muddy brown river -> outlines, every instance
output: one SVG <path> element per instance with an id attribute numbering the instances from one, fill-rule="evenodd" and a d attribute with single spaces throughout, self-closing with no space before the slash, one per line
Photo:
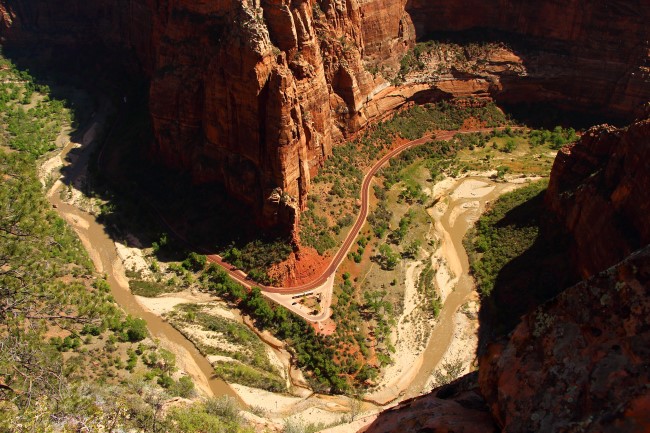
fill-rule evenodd
<path id="1" fill-rule="evenodd" d="M 175 354 L 178 366 L 192 377 L 198 389 L 207 395 L 216 396 L 228 395 L 233 397 L 243 404 L 241 400 L 228 384 L 214 375 L 212 366 L 201 354 L 192 343 L 173 327 L 158 316 L 144 309 L 136 300 L 129 289 L 122 264 L 113 241 L 108 235 L 103 225 L 97 222 L 95 217 L 61 200 L 60 193 L 62 187 L 68 187 L 58 180 L 48 194 L 48 198 L 60 216 L 70 223 L 81 239 L 98 272 L 106 275 L 113 296 L 118 305 L 130 315 L 144 319 L 153 338 L 159 340 L 161 345 Z M 72 183 L 85 173 L 95 139 L 86 135 L 84 137 L 84 147 L 76 149 L 74 143 L 69 143 L 59 155 L 65 162 L 71 151 L 75 149 L 75 155 L 70 158 L 73 162 L 66 165 L 68 183 Z M 94 123 L 86 130 L 90 131 L 104 123 L 107 107 L 96 114 Z"/>

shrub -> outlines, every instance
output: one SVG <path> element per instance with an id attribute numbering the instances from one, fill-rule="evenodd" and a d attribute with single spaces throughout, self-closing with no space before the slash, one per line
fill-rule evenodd
<path id="1" fill-rule="evenodd" d="M 128 342 L 138 342 L 144 340 L 148 335 L 148 331 L 146 326 L 146 322 L 142 319 L 138 318 L 133 318 L 129 316 L 126 322 L 126 334 Z"/>
<path id="2" fill-rule="evenodd" d="M 204 269 L 206 265 L 207 261 L 207 256 L 193 252 L 191 252 L 188 256 L 182 263 L 183 268 L 194 272 L 198 272 Z"/>
<path id="3" fill-rule="evenodd" d="M 135 295 L 146 297 L 156 297 L 163 293 L 168 292 L 170 289 L 163 284 L 157 282 L 153 282 L 142 280 L 129 280 L 129 287 L 132 293 Z"/>
<path id="4" fill-rule="evenodd" d="M 169 387 L 169 391 L 171 395 L 177 396 L 185 398 L 190 398 L 196 395 L 194 383 L 191 378 L 187 376 L 182 376 L 179 380 Z"/>

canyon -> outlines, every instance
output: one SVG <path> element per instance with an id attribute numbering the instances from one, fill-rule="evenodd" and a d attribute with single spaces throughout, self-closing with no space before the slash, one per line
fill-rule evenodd
<path id="1" fill-rule="evenodd" d="M 64 5 L 41 1 L 12 0 L 0 4 L 0 31 L 3 47 L 47 50 L 72 63 L 88 62 L 98 75 L 108 65 L 145 80 L 153 137 L 147 145 L 148 155 L 170 167 L 190 173 L 195 182 L 216 182 L 224 186 L 230 196 L 249 207 L 260 225 L 293 227 L 306 203 L 311 180 L 337 143 L 408 104 L 455 98 L 491 98 L 505 104 L 548 103 L 555 107 L 630 121 L 650 95 L 649 4 L 637 1 L 602 2 L 575 0 L 561 4 L 556 2 L 464 1 L 442 2 L 370 0 L 285 1 L 271 0 L 196 2 L 177 0 L 131 0 L 120 4 L 66 0 Z M 471 40 L 503 42 L 503 48 L 482 59 L 474 70 L 451 67 L 436 73 L 413 74 L 396 83 L 400 60 L 415 43 L 441 32 L 458 32 Z"/>
<path id="2" fill-rule="evenodd" d="M 478 361 L 479 370 L 423 396 L 406 401 L 354 428 L 369 432 L 408 430 L 415 431 L 642 431 L 648 427 L 648 312 L 650 219 L 649 215 L 650 97 L 650 4 L 642 1 L 522 1 L 324 0 L 315 2 L 271 0 L 235 1 L 131 0 L 120 3 L 67 0 L 57 5 L 44 1 L 7 0 L 0 3 L 0 36 L 7 49 L 48 50 L 69 61 L 72 52 L 81 54 L 99 75 L 105 66 L 123 68 L 128 76 L 145 80 L 152 134 L 145 148 L 150 157 L 177 171 L 190 173 L 195 183 L 221 183 L 231 197 L 249 207 L 262 227 L 282 226 L 294 229 L 307 200 L 312 179 L 336 145 L 408 105 L 451 99 L 470 104 L 486 99 L 507 105 L 530 105 L 577 112 L 629 126 L 604 125 L 588 129 L 576 143 L 562 149 L 554 165 L 544 202 L 554 217 L 550 224 L 568 232 L 571 266 L 583 281 L 525 315 L 512 334 L 489 345 Z M 467 40 L 463 53 L 476 67 L 461 67 L 451 58 L 425 57 L 427 66 L 438 64 L 441 69 L 403 70 L 401 61 L 417 42 L 437 37 Z M 492 43 L 491 49 L 471 54 L 470 46 Z"/>
<path id="3" fill-rule="evenodd" d="M 604 125 L 591 128 L 575 143 L 563 148 L 556 159 L 545 196 L 545 204 L 551 215 L 553 224 L 561 225 L 569 235 L 571 268 L 584 279 L 526 314 L 510 334 L 493 340 L 478 356 L 478 371 L 466 375 L 425 395 L 404 401 L 392 408 L 343 427 L 330 429 L 328 433 L 351 431 L 370 433 L 402 431 L 426 432 L 431 431 L 480 432 L 564 431 L 633 432 L 647 431 L 648 426 L 648 362 L 647 349 L 650 339 L 647 315 L 649 304 L 650 249 L 647 236 L 648 224 L 647 211 L 649 171 L 644 156 L 650 148 L 649 120 L 643 116 L 625 129 Z"/>

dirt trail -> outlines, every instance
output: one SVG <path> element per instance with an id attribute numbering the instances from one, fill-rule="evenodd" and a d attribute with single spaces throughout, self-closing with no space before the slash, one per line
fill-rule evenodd
<path id="1" fill-rule="evenodd" d="M 68 158 L 70 151 L 77 148 L 79 144 L 69 142 L 59 155 L 63 161 L 74 161 L 67 166 L 65 184 L 58 180 L 48 193 L 48 199 L 60 214 L 76 231 L 99 273 L 105 273 L 113 295 L 116 301 L 128 314 L 144 319 L 153 337 L 159 340 L 162 346 L 175 353 L 178 366 L 192 377 L 201 393 L 212 396 L 230 395 L 241 401 L 235 392 L 223 381 L 214 376 L 212 366 L 184 336 L 158 316 L 142 308 L 130 291 L 124 269 L 118 255 L 114 242 L 108 235 L 104 226 L 97 222 L 95 217 L 61 200 L 60 191 L 64 185 L 74 185 L 76 179 L 85 174 L 89 158 L 97 141 L 94 136 L 97 130 L 103 128 L 109 109 L 105 104 L 95 116 L 84 135 L 81 149 L 74 150 L 79 156 Z"/>

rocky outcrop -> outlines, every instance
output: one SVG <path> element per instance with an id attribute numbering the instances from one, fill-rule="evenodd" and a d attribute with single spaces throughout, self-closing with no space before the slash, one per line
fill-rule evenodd
<path id="1" fill-rule="evenodd" d="M 472 373 L 451 384 L 444 386 L 425 396 L 407 400 L 383 412 L 358 431 L 362 433 L 423 432 L 460 433 L 483 433 L 498 432 L 497 427 L 478 389 L 476 373 Z M 338 430 L 332 428 L 331 433 L 345 432 L 345 427 Z"/>
<path id="2" fill-rule="evenodd" d="M 647 24 L 650 17 L 650 3 L 642 1 L 626 1 L 604 2 L 595 0 L 541 1 L 490 0 L 478 2 L 473 0 L 408 0 L 405 8 L 411 17 L 418 36 L 441 32 L 455 32 L 480 28 L 476 36 L 508 41 L 523 58 L 527 76 L 509 81 L 495 95 L 504 102 L 550 101 L 556 105 L 588 112 L 605 112 L 609 115 L 617 114 L 628 119 L 633 110 L 650 99 L 650 28 Z"/>
<path id="3" fill-rule="evenodd" d="M 650 99 L 648 5 L 637 1 L 599 2 L 588 0 L 526 2 L 458 0 L 454 1 L 388 0 L 229 0 L 207 1 L 169 0 L 127 0 L 123 2 L 68 0 L 55 3 L 39 0 L 0 0 L 0 35 L 4 45 L 74 46 L 77 60 L 103 46 L 107 53 L 120 53 L 130 68 L 136 67 L 149 83 L 149 103 L 155 141 L 150 147 L 151 156 L 174 168 L 190 172 L 196 182 L 220 182 L 234 198 L 248 205 L 261 223 L 271 225 L 295 221 L 297 210 L 304 207 L 312 178 L 337 142 L 408 103 L 458 97 L 495 97 L 507 102 L 551 101 L 561 106 L 628 117 L 641 102 Z M 391 87 L 400 59 L 415 40 L 435 31 L 463 31 L 476 27 L 500 31 L 495 37 L 516 41 L 511 48 L 478 64 L 475 71 L 453 67 L 440 74 L 429 71 L 409 76 L 402 85 Z M 112 64 L 115 57 L 106 56 L 106 64 Z"/>
<path id="4" fill-rule="evenodd" d="M 375 416 L 328 430 L 334 433 L 356 431 L 360 433 L 434 432 L 631 432 L 646 432 L 650 426 L 650 391 L 647 385 L 650 381 L 650 246 L 646 246 L 616 265 L 570 288 L 525 316 L 508 339 L 493 343 L 479 360 L 478 383 L 473 372 L 426 395 L 405 401 Z"/>
<path id="5" fill-rule="evenodd" d="M 480 387 L 493 415 L 504 432 L 546 431 L 615 432 L 641 432 L 649 429 L 650 391 L 647 386 L 650 380 L 650 246 L 619 264 L 567 290 L 532 313 L 525 316 L 507 343 L 491 345 L 488 353 L 480 360 Z"/>
<path id="6" fill-rule="evenodd" d="M 554 164 L 545 201 L 557 218 L 557 224 L 563 225 L 571 235 L 572 240 L 570 253 L 577 273 L 584 278 L 618 262 L 634 251 L 650 242 L 650 118 L 636 122 L 625 128 L 620 129 L 606 125 L 590 128 L 578 142 L 561 150 Z"/>

